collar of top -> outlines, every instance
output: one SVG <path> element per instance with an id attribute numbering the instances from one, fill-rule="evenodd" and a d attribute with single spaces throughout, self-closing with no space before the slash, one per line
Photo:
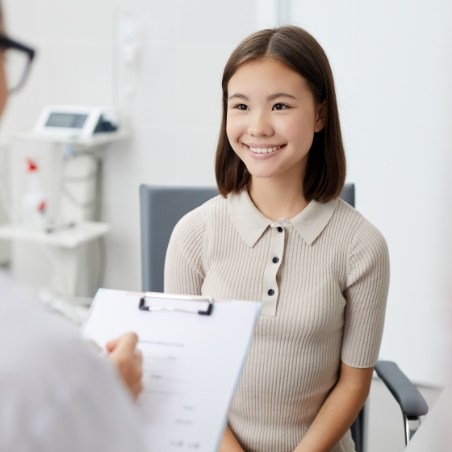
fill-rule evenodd
<path id="1" fill-rule="evenodd" d="M 249 247 L 253 247 L 266 230 L 267 228 L 290 223 L 294 229 L 308 245 L 312 244 L 325 228 L 331 218 L 338 203 L 337 198 L 326 203 L 320 203 L 312 200 L 301 212 L 291 219 L 282 219 L 278 222 L 267 218 L 257 209 L 246 190 L 243 190 L 239 193 L 230 193 L 227 198 L 230 217 L 236 229 L 243 240 Z"/>

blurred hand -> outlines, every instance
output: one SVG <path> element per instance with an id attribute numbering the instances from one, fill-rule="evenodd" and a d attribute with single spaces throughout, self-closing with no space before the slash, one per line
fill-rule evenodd
<path id="1" fill-rule="evenodd" d="M 136 399 L 142 391 L 142 354 L 136 347 L 138 340 L 138 336 L 134 333 L 130 332 L 110 341 L 106 345 L 106 349 L 108 353 L 108 357 L 114 364 L 120 376 L 134 398 Z"/>

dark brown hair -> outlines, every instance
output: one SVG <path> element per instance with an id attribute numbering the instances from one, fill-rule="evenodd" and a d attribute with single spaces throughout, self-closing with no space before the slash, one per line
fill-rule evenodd
<path id="1" fill-rule="evenodd" d="M 307 201 L 314 200 L 321 202 L 326 202 L 340 195 L 344 184 L 346 171 L 345 155 L 342 141 L 333 75 L 326 55 L 319 43 L 307 31 L 295 26 L 284 26 L 273 29 L 267 29 L 254 33 L 240 43 L 231 55 L 225 66 L 222 80 L 223 104 L 222 120 L 216 154 L 215 171 L 219 192 L 224 196 L 231 192 L 238 192 L 249 185 L 250 176 L 245 166 L 233 150 L 229 142 L 226 132 L 228 92 L 228 84 L 231 78 L 242 65 L 251 61 L 269 57 L 277 59 L 306 79 L 318 103 L 325 103 L 326 109 L 325 127 L 315 134 L 309 154 L 303 183 L 304 195 Z"/>

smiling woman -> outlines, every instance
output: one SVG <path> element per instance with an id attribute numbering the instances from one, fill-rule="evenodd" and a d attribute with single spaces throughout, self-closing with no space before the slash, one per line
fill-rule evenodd
<path id="1" fill-rule="evenodd" d="M 165 291 L 227 299 L 258 300 L 262 302 L 262 312 L 238 389 L 232 403 L 221 452 L 285 452 L 320 451 L 351 452 L 355 450 L 349 429 L 366 399 L 381 340 L 389 278 L 388 250 L 384 238 L 363 216 L 338 198 L 345 180 L 345 161 L 332 74 L 326 55 L 313 37 L 299 27 L 286 26 L 255 33 L 238 45 L 226 64 L 223 75 L 223 114 L 216 157 L 217 184 L 221 194 L 188 214 L 176 225 L 169 244 L 165 265 Z"/>

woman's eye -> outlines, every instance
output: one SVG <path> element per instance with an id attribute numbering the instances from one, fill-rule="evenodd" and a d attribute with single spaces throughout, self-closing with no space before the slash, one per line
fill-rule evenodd
<path id="1" fill-rule="evenodd" d="M 281 103 L 278 103 L 273 106 L 273 110 L 283 110 L 288 108 L 289 107 L 285 104 Z"/>
<path id="2" fill-rule="evenodd" d="M 237 104 L 235 108 L 239 110 L 243 110 L 244 111 L 248 109 L 247 105 L 243 104 Z"/>

